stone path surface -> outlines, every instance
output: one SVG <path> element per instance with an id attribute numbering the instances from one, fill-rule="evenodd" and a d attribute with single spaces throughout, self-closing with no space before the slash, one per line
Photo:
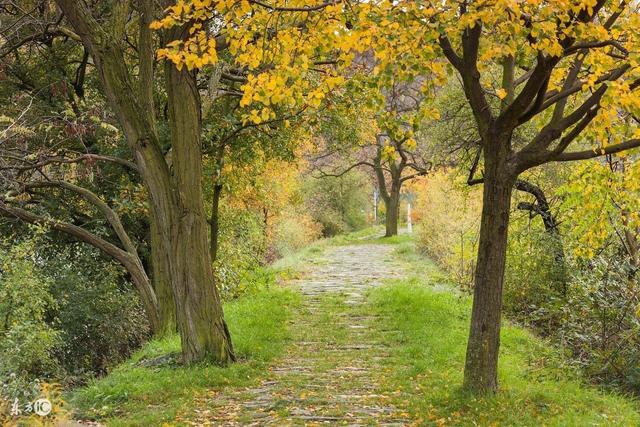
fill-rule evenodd
<path id="1" fill-rule="evenodd" d="M 375 317 L 365 311 L 365 293 L 368 288 L 382 284 L 385 279 L 404 276 L 402 268 L 392 256 L 393 245 L 375 244 L 329 247 L 323 255 L 324 261 L 311 267 L 301 279 L 288 282 L 288 286 L 298 286 L 304 296 L 304 304 L 291 323 L 293 339 L 288 351 L 270 368 L 268 376 L 256 388 L 228 389 L 203 397 L 191 419 L 192 425 L 238 426 L 336 425 L 362 426 L 367 425 L 394 426 L 411 425 L 407 412 L 390 403 L 389 391 L 385 392 L 379 383 L 388 368 L 384 365 L 391 351 L 384 343 L 384 337 L 398 332 L 383 330 Z"/>

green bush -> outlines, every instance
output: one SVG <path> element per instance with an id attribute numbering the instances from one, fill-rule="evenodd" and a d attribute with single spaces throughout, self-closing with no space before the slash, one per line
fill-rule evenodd
<path id="1" fill-rule="evenodd" d="M 145 314 L 135 290 L 121 278 L 121 273 L 112 264 L 102 265 L 100 274 L 89 274 L 81 269 L 64 269 L 57 278 L 52 290 L 58 304 L 57 315 L 57 324 L 61 332 L 62 344 L 56 348 L 56 355 L 66 372 L 66 382 L 83 381 L 88 376 L 104 374 L 111 367 L 120 362 L 141 346 L 149 334 L 149 328 Z"/>
<path id="2" fill-rule="evenodd" d="M 567 284 L 565 261 L 559 238 L 546 232 L 543 228 L 527 227 L 517 228 L 521 224 L 516 223 L 512 229 L 509 241 L 504 286 L 504 307 L 507 314 L 518 322 L 535 328 L 544 335 L 552 334 L 557 328 L 560 321 L 559 311 L 566 302 Z"/>
<path id="3" fill-rule="evenodd" d="M 123 360 L 139 347 L 148 336 L 149 330 L 146 317 L 132 285 L 126 281 L 119 267 L 102 259 L 97 251 L 84 245 L 72 243 L 52 250 L 43 235 L 37 235 L 29 240 L 16 244 L 4 244 L 0 262 L 0 353 L 0 376 L 3 380 L 2 394 L 6 396 L 24 390 L 36 390 L 39 380 L 59 382 L 63 379 L 67 385 L 81 383 L 96 375 L 104 374 L 109 368 Z"/>
<path id="4" fill-rule="evenodd" d="M 2 397 L 17 397 L 13 395 L 20 390 L 29 390 L 33 379 L 56 376 L 60 370 L 60 366 L 53 356 L 54 350 L 60 343 L 60 333 L 47 320 L 56 305 L 49 292 L 49 282 L 42 277 L 34 266 L 33 257 L 34 241 L 27 241 L 12 246 L 4 244 L 0 256 L 0 378 L 2 378 Z"/>
<path id="5" fill-rule="evenodd" d="M 608 250 L 589 260 L 584 260 L 567 257 L 563 263 L 559 256 L 559 240 L 542 231 L 519 230 L 517 228 L 510 238 L 507 268 L 504 287 L 504 305 L 506 314 L 511 318 L 531 327 L 539 334 L 545 336 L 562 345 L 587 375 L 598 382 L 616 385 L 636 393 L 640 393 L 640 317 L 637 310 L 640 305 L 640 285 L 635 268 L 613 243 Z"/>
<path id="6" fill-rule="evenodd" d="M 225 207 L 220 210 L 220 220 L 219 243 L 217 259 L 214 265 L 214 269 L 222 297 L 227 300 L 235 298 L 248 291 L 255 286 L 250 272 L 258 269 L 265 264 L 266 258 L 267 237 L 264 228 L 263 219 L 250 210 L 241 210 Z"/>
<path id="7" fill-rule="evenodd" d="M 623 258 L 616 257 L 609 254 L 596 257 L 588 262 L 576 264 L 575 273 L 569 286 L 567 300 L 562 311 L 562 323 L 555 336 L 572 351 L 574 357 L 591 377 L 603 382 L 613 383 L 640 394 L 640 312 L 640 285 L 637 274 L 637 269 Z"/>

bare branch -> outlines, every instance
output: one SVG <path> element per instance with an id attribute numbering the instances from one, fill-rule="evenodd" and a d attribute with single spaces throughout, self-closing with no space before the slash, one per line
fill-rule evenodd
<path id="1" fill-rule="evenodd" d="M 577 152 L 566 152 L 558 155 L 552 158 L 551 161 L 556 161 L 560 162 L 590 159 L 606 155 L 613 154 L 639 147 L 640 147 L 640 139 L 632 139 L 625 142 L 604 147 L 600 149 L 579 151 Z"/>
<path id="2" fill-rule="evenodd" d="M 97 208 L 106 218 L 118 237 L 126 251 L 137 256 L 137 251 L 133 243 L 125 229 L 118 214 L 105 203 L 99 196 L 87 189 L 68 182 L 60 181 L 42 181 L 38 182 L 33 182 L 25 184 L 25 189 L 35 188 L 59 187 L 75 193 L 82 197 Z"/>
<path id="3" fill-rule="evenodd" d="M 250 0 L 251 4 L 255 4 L 268 9 L 272 11 L 287 12 L 306 12 L 317 11 L 325 8 L 329 6 L 335 5 L 341 3 L 341 0 L 337 0 L 325 2 L 315 6 L 288 7 L 270 5 L 261 1 L 257 0 Z"/>

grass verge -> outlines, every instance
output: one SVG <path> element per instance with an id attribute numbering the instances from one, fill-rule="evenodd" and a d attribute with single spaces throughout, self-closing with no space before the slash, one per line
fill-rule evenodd
<path id="1" fill-rule="evenodd" d="M 499 372 L 500 390 L 494 397 L 477 398 L 461 392 L 461 385 L 471 308 L 471 298 L 448 290 L 449 286 L 439 284 L 438 275 L 414 276 L 406 280 L 396 281 L 371 291 L 367 309 L 381 315 L 382 329 L 398 331 L 388 335 L 388 343 L 394 351 L 389 363 L 392 368 L 386 387 L 407 402 L 411 413 L 421 425 L 590 426 L 640 426 L 639 403 L 632 398 L 605 391 L 584 383 L 578 372 L 566 363 L 560 352 L 522 328 L 507 324 L 502 329 Z M 427 268 L 430 263 L 410 249 L 400 246 L 395 253 L 413 267 L 414 272 Z"/>
<path id="2" fill-rule="evenodd" d="M 282 353 L 290 336 L 287 325 L 293 309 L 300 301 L 299 293 L 272 287 L 229 303 L 225 304 L 225 317 L 229 325 L 240 362 L 225 368 L 205 363 L 188 366 L 177 365 L 173 356 L 179 352 L 180 346 L 179 338 L 175 336 L 150 342 L 127 362 L 112 371 L 108 376 L 94 381 L 87 386 L 76 391 L 70 397 L 70 402 L 76 413 L 77 418 L 99 420 L 110 426 L 144 426 L 161 425 L 165 422 L 171 422 L 181 413 L 188 413 L 195 396 L 206 391 L 219 389 L 228 386 L 243 386 L 253 384 L 265 371 L 270 361 Z"/>

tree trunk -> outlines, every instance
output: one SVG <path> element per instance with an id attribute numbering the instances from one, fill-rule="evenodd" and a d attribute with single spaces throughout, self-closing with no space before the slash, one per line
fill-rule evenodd
<path id="1" fill-rule="evenodd" d="M 149 322 L 151 331 L 154 335 L 158 335 L 162 333 L 162 325 L 157 297 L 153 289 L 150 281 L 139 258 L 132 256 L 122 263 L 130 274 L 131 279 L 138 291 Z"/>
<path id="2" fill-rule="evenodd" d="M 210 226 L 210 254 L 212 262 L 216 261 L 217 257 L 219 242 L 218 244 L 219 236 L 219 204 L 220 198 L 222 191 L 222 184 L 214 184 L 212 203 L 211 209 Z"/>
<path id="3" fill-rule="evenodd" d="M 194 74 L 185 69 L 179 70 L 171 63 L 167 63 L 165 69 L 173 158 L 174 182 L 177 194 L 177 214 L 171 232 L 171 251 L 173 258 L 173 288 L 177 311 L 177 323 L 181 338 L 183 359 L 187 363 L 209 358 L 220 364 L 235 360 L 229 332 L 223 318 L 223 310 L 214 279 L 209 249 L 207 223 L 203 203 L 202 184 L 201 129 L 200 102 Z"/>
<path id="4" fill-rule="evenodd" d="M 141 174 L 149 197 L 151 212 L 158 228 L 158 236 L 168 254 L 169 268 L 184 361 L 189 362 L 209 358 L 219 363 L 225 363 L 234 359 L 231 343 L 213 277 L 202 197 L 202 172 L 200 134 L 200 104 L 194 76 L 185 70 L 181 72 L 167 62 L 165 76 L 169 107 L 169 122 L 172 140 L 174 174 L 173 178 L 161 150 L 153 114 L 148 109 L 152 105 L 151 94 L 153 52 L 149 47 L 150 36 L 145 27 L 148 16 L 141 21 L 141 40 L 145 38 L 140 53 L 141 66 L 138 91 L 125 58 L 122 38 L 100 25 L 84 3 L 71 0 L 56 0 L 67 19 L 92 54 L 94 65 L 105 88 L 106 95 L 120 122 Z M 186 26 L 172 31 L 168 41 L 180 38 L 189 30 Z M 145 2 L 147 15 L 153 3 Z"/>
<path id="5" fill-rule="evenodd" d="M 400 184 L 399 180 L 394 179 L 389 193 L 389 197 L 385 199 L 386 209 L 386 228 L 385 237 L 397 236 L 398 232 L 399 211 L 400 205 Z"/>
<path id="6" fill-rule="evenodd" d="M 377 135 L 377 147 L 376 156 L 374 159 L 374 170 L 378 184 L 379 193 L 384 203 L 386 212 L 385 221 L 385 237 L 390 237 L 398 234 L 398 228 L 399 206 L 401 182 L 400 178 L 400 174 L 394 174 L 396 171 L 390 163 L 392 184 L 390 191 L 387 187 L 387 181 L 384 172 L 382 160 L 382 135 Z"/>
<path id="7" fill-rule="evenodd" d="M 213 191 L 211 209 L 211 214 L 209 222 L 210 228 L 210 255 L 213 264 L 217 259 L 219 240 L 219 207 L 223 186 L 221 182 L 222 170 L 224 166 L 224 155 L 225 145 L 221 143 L 216 150 L 216 160 L 215 165 L 216 169 L 213 181 Z"/>
<path id="8" fill-rule="evenodd" d="M 152 282 L 158 302 L 159 318 L 159 326 L 158 335 L 162 336 L 176 332 L 176 309 L 171 285 L 170 268 L 171 263 L 169 249 L 161 235 L 158 227 L 152 214 L 150 218 L 152 280 Z"/>
<path id="9" fill-rule="evenodd" d="M 485 156 L 485 169 L 482 213 L 472 312 L 464 375 L 464 388 L 474 393 L 483 394 L 497 391 L 497 368 L 500 339 L 503 282 L 505 267 L 511 195 L 515 178 L 509 177 L 506 164 L 506 153 Z"/>

